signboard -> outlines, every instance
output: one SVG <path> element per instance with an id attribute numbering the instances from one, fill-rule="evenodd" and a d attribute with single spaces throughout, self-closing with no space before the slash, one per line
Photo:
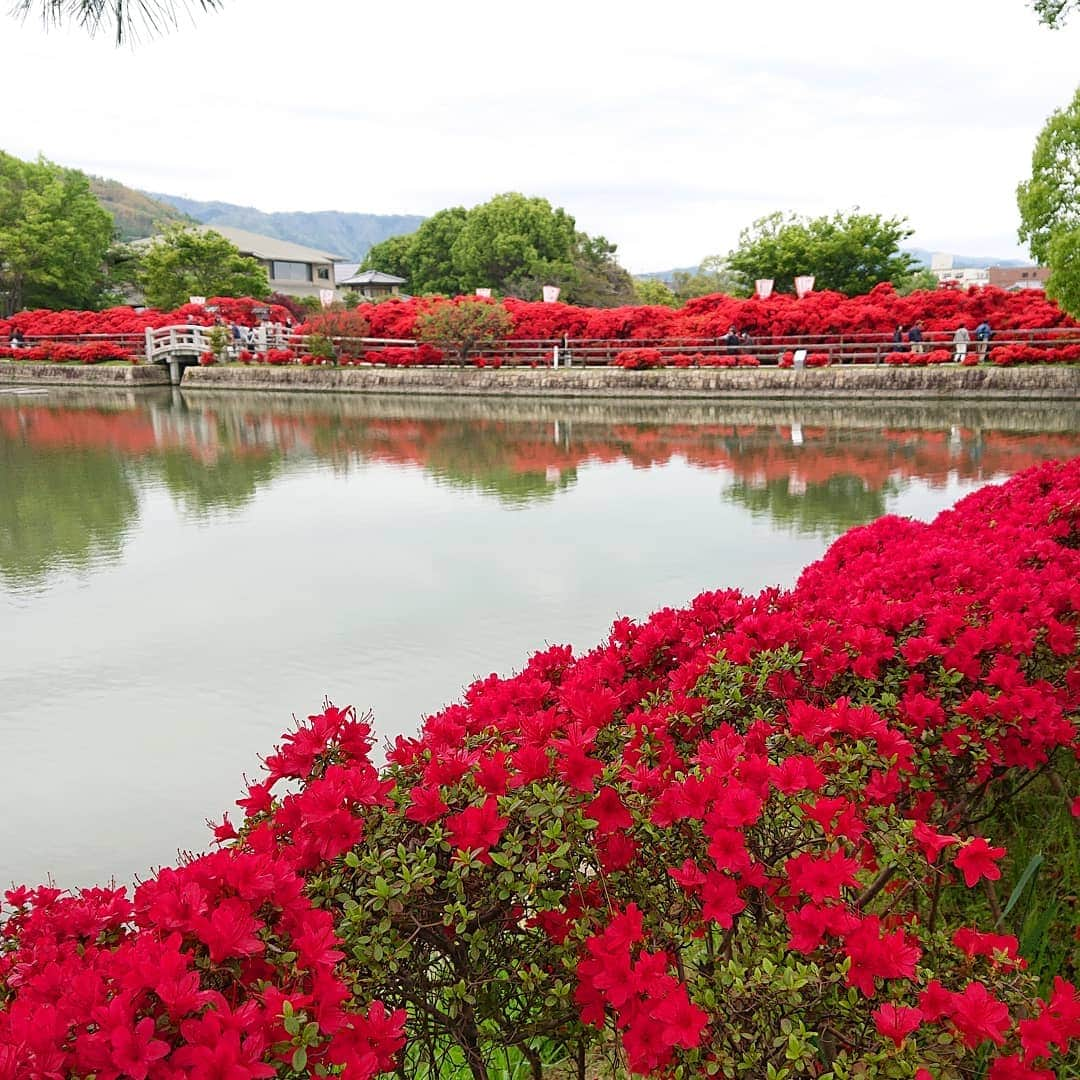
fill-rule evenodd
<path id="1" fill-rule="evenodd" d="M 755 292 L 759 299 L 764 300 L 768 299 L 773 290 L 774 284 L 774 279 L 757 279 L 755 283 Z"/>
<path id="2" fill-rule="evenodd" d="M 194 305 L 205 306 L 207 298 L 204 296 L 189 296 L 189 303 Z"/>
<path id="3" fill-rule="evenodd" d="M 475 296 L 483 298 L 491 298 L 492 291 L 491 288 L 479 287 L 475 289 Z"/>
<path id="4" fill-rule="evenodd" d="M 795 277 L 794 281 L 796 293 L 798 298 L 802 298 L 813 290 L 815 278 L 813 275 L 805 275 Z"/>
<path id="5" fill-rule="evenodd" d="M 546 303 L 552 303 L 558 301 L 561 290 L 560 288 L 555 286 L 545 285 L 543 288 L 543 301 Z"/>

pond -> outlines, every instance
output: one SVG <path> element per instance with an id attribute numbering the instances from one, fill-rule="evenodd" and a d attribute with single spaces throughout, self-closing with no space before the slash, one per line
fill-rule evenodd
<path id="1" fill-rule="evenodd" d="M 207 843 L 206 817 L 221 818 L 292 718 L 316 710 L 324 698 L 372 711 L 380 742 L 411 732 L 476 677 L 513 671 L 535 650 L 559 642 L 586 650 L 603 639 L 614 619 L 686 602 L 706 588 L 786 586 L 844 530 L 891 512 L 928 519 L 969 491 L 1044 460 L 1080 452 L 1076 405 L 883 405 L 879 402 L 719 404 L 194 393 L 101 391 L 0 392 L 0 728 L 6 777 L 0 793 L 0 882 L 54 880 L 64 887 L 130 880 Z"/>

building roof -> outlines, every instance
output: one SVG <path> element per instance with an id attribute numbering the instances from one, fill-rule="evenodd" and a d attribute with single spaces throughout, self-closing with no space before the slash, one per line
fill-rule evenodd
<path id="1" fill-rule="evenodd" d="M 361 263 L 354 261 L 347 262 L 343 261 L 335 264 L 335 277 L 339 284 L 343 281 L 353 276 L 359 269 Z"/>
<path id="2" fill-rule="evenodd" d="M 338 285 L 349 286 L 353 285 L 374 284 L 398 285 L 406 283 L 406 279 L 378 271 L 368 270 L 356 273 L 346 279 L 337 281 Z"/>
<path id="3" fill-rule="evenodd" d="M 261 235 L 229 226 L 213 224 L 196 226 L 201 230 L 218 232 L 239 248 L 242 253 L 270 261 L 286 261 L 316 263 L 336 263 L 344 261 L 344 257 L 291 242 Z"/>

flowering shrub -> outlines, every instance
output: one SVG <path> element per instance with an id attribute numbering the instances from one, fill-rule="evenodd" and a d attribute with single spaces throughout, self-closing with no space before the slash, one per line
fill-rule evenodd
<path id="1" fill-rule="evenodd" d="M 688 1075 L 1047 1080 L 1062 1071 L 1080 1035 L 1080 1000 L 1068 959 L 1041 995 L 1014 938 L 1001 930 L 984 895 L 1021 873 L 993 834 L 995 814 L 1027 784 L 1080 753 L 1080 459 L 1041 467 L 969 497 L 929 525 L 889 517 L 845 535 L 787 591 L 704 593 L 683 610 L 662 609 L 642 624 L 620 619 L 606 644 L 579 657 L 563 646 L 537 653 L 517 676 L 478 680 L 459 703 L 429 718 L 416 739 L 397 739 L 381 776 L 369 765 L 369 729 L 351 711 L 328 708 L 287 735 L 241 801 L 244 822 L 215 828 L 223 850 L 160 873 L 127 900 L 122 891 L 13 890 L 0 944 L 0 1075 L 201 1076 L 344 1072 L 359 1077 L 393 1066 L 406 1022 L 414 1070 L 436 1065 L 452 1044 L 477 1077 L 496 1048 L 515 1046 L 538 1074 L 540 1044 L 556 1040 L 570 1051 L 607 1037 L 633 1072 Z"/>
<path id="2" fill-rule="evenodd" d="M 652 368 L 664 366 L 664 357 L 658 349 L 652 348 L 640 348 L 619 351 L 611 362 L 613 366 L 622 367 L 630 369 L 639 369 Z"/>
<path id="3" fill-rule="evenodd" d="M 0 357 L 15 359 L 31 362 L 49 362 L 53 363 L 76 362 L 89 365 L 107 361 L 137 362 L 135 356 L 118 344 L 107 342 L 71 343 L 51 342 L 16 350 L 0 349 Z"/>
<path id="4" fill-rule="evenodd" d="M 0 1074 L 6 1078 L 87 1076 L 144 1078 L 263 1077 L 337 1073 L 364 1078 L 390 1068 L 402 1043 L 403 1014 L 356 1002 L 342 976 L 332 914 L 314 907 L 304 891 L 304 875 L 345 851 L 361 834 L 360 810 L 387 800 L 387 788 L 367 759 L 368 729 L 351 712 L 328 709 L 305 728 L 302 754 L 312 752 L 303 792 L 279 801 L 280 818 L 219 851 L 160 872 L 128 898 L 124 889 L 89 889 L 68 896 L 53 888 L 16 888 L 3 894 L 10 913 L 0 932 Z M 348 748 L 348 764 L 316 761 L 318 739 Z M 244 806 L 253 813 L 268 805 L 271 779 L 250 792 Z M 298 816 L 319 833 L 284 836 Z M 300 745 L 292 741 L 289 752 L 269 760 L 283 767 Z M 223 841 L 233 833 L 226 824 L 216 831 Z M 339 806 L 322 820 L 323 806 Z"/>
<path id="5" fill-rule="evenodd" d="M 531 303 L 507 298 L 501 303 L 512 319 L 511 337 L 521 340 L 553 340 L 561 337 L 651 341 L 668 338 L 721 338 L 732 324 L 766 342 L 773 336 L 872 333 L 891 335 L 897 324 L 910 325 L 921 318 L 928 340 L 935 334 L 951 334 L 961 322 L 971 328 L 986 318 L 998 333 L 1077 325 L 1039 290 L 1008 292 L 996 288 L 940 289 L 899 296 L 890 284 L 881 284 L 865 295 L 849 297 L 829 292 L 815 292 L 800 300 L 790 294 L 775 294 L 767 300 L 736 298 L 720 294 L 694 299 L 680 309 L 653 306 L 592 309 L 557 303 Z M 436 297 L 391 300 L 361 307 L 375 337 L 402 338 L 415 336 L 418 318 L 450 301 Z"/>
<path id="6" fill-rule="evenodd" d="M 990 361 L 999 366 L 1011 366 L 1016 364 L 1073 363 L 1080 361 L 1080 345 L 1069 345 L 1056 348 L 1041 348 L 1021 345 L 998 346 L 990 351 Z"/>
<path id="7" fill-rule="evenodd" d="M 295 351 L 291 349 L 269 349 L 266 353 L 266 362 L 271 365 L 276 366 L 284 365 L 293 363 L 297 360 L 297 355 Z"/>
<path id="8" fill-rule="evenodd" d="M 200 366 L 209 366 L 217 364 L 217 358 L 214 352 L 210 351 L 206 351 L 199 354 L 198 362 Z"/>
<path id="9" fill-rule="evenodd" d="M 422 343 L 414 347 L 386 347 L 366 352 L 364 358 L 368 363 L 378 363 L 396 367 L 441 364 L 446 356 L 443 351 L 429 344 Z"/>

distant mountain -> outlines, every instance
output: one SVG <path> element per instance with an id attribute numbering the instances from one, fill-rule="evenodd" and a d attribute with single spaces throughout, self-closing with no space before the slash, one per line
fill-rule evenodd
<path id="1" fill-rule="evenodd" d="M 1031 260 L 1006 259 L 995 257 L 959 255 L 952 255 L 954 269 L 999 267 L 1012 268 L 1032 265 Z M 640 280 L 659 280 L 671 284 L 676 273 L 697 273 L 699 268 L 695 266 L 668 270 L 635 274 L 634 277 Z M 932 255 L 939 254 L 928 249 L 914 248 L 901 249 L 912 256 L 918 266 L 930 267 Z"/>
<path id="2" fill-rule="evenodd" d="M 119 238 L 126 241 L 148 236 L 158 230 L 161 226 L 173 223 L 190 223 L 193 219 L 173 206 L 160 202 L 141 192 L 125 186 L 117 181 L 87 176 L 91 190 L 103 207 L 113 215 Z"/>
<path id="3" fill-rule="evenodd" d="M 953 265 L 954 269 L 1000 267 L 1009 268 L 1027 266 L 1032 265 L 1030 260 L 1016 259 L 1004 259 L 997 257 L 966 255 L 959 255 L 953 254 Z M 931 265 L 932 256 L 939 253 L 928 249 L 916 248 L 901 249 L 913 257 L 920 266 L 927 267 Z"/>
<path id="4" fill-rule="evenodd" d="M 373 245 L 393 236 L 412 233 L 425 219 L 417 215 L 385 215 L 332 211 L 304 212 L 266 212 L 250 207 L 214 201 L 206 202 L 165 194 L 153 193 L 150 198 L 171 206 L 202 224 L 230 226 L 263 235 L 304 245 L 354 260 L 360 260 Z"/>
<path id="5" fill-rule="evenodd" d="M 689 267 L 675 268 L 670 270 L 654 272 L 646 272 L 633 275 L 637 280 L 658 280 L 670 285 L 673 281 L 676 273 L 696 274 L 700 270 L 698 266 Z"/>

